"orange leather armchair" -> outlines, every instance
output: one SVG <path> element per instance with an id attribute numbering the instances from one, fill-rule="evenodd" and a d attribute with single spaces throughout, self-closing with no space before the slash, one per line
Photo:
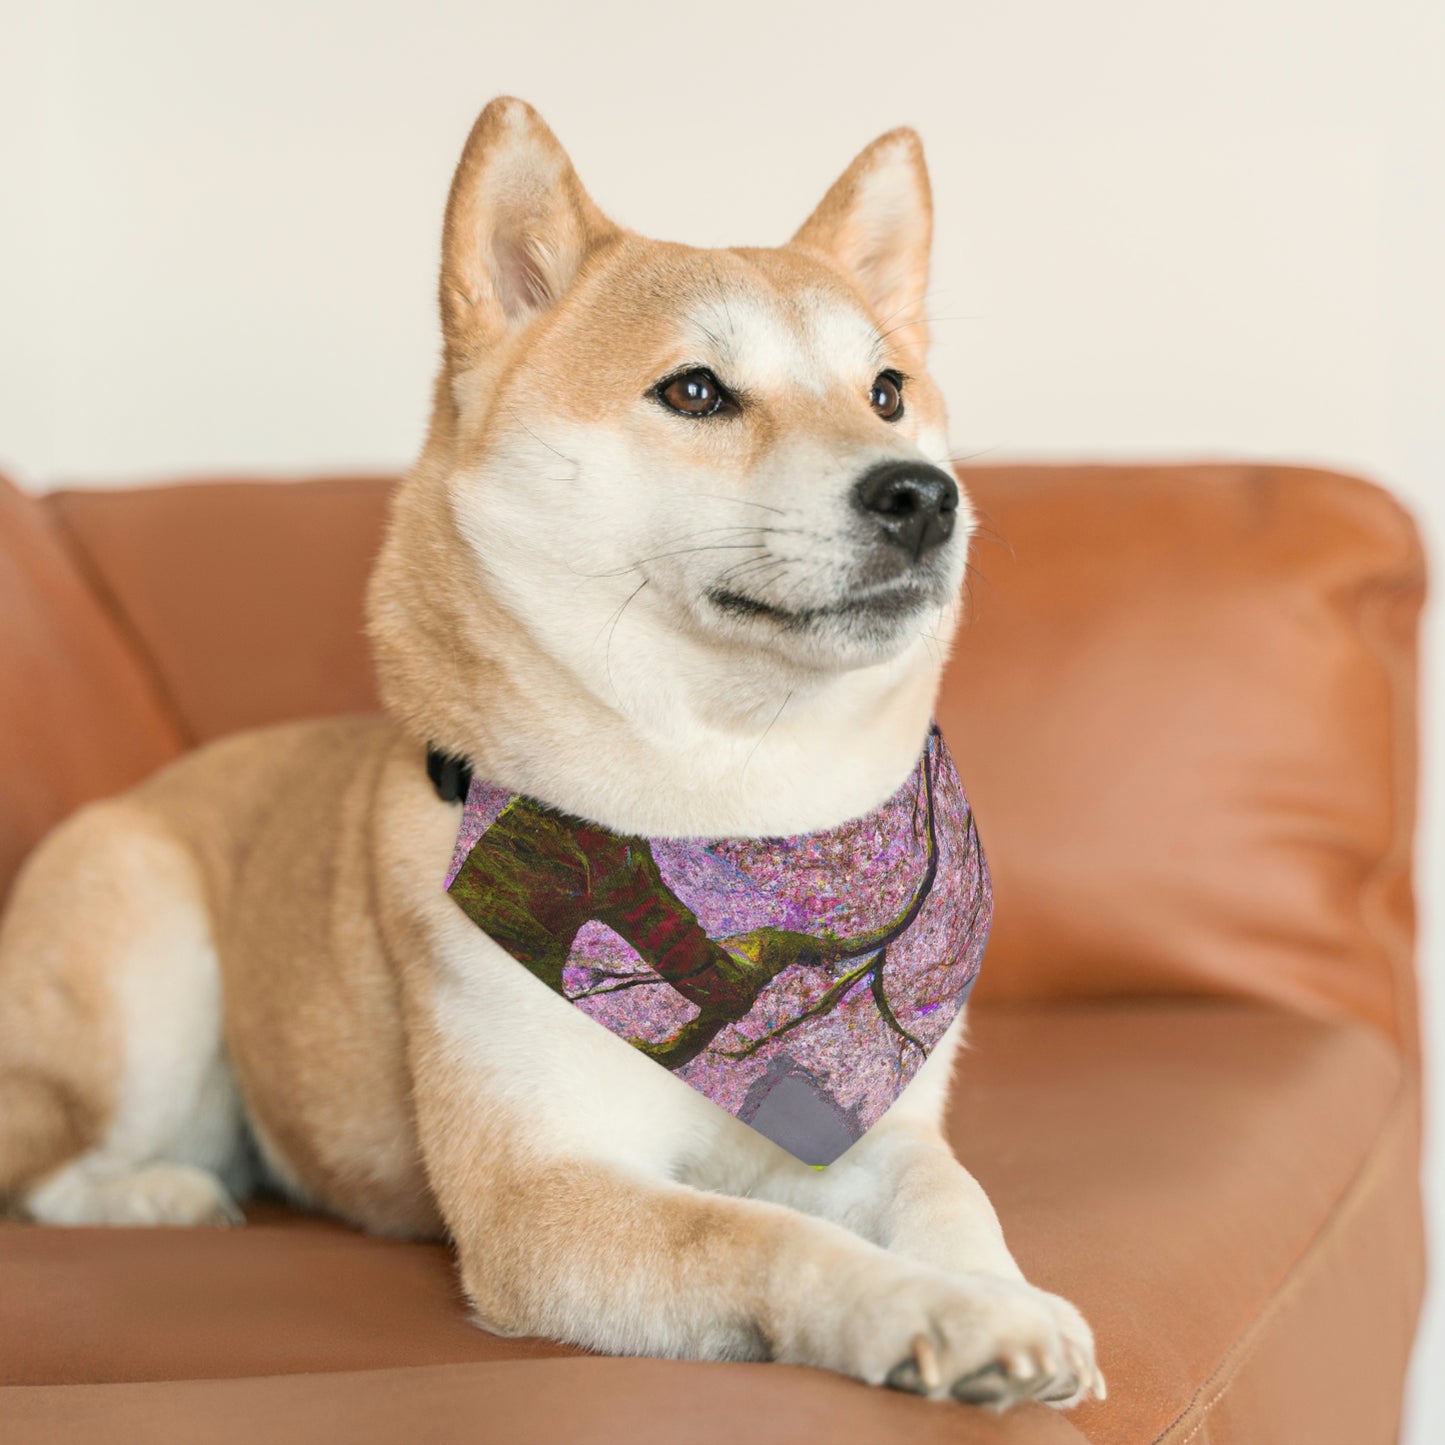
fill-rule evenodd
<path id="1" fill-rule="evenodd" d="M 950 1122 L 958 1150 L 989 1190 L 1029 1276 L 1077 1301 L 1094 1324 L 1112 1395 L 1064 1417 L 1033 1406 L 1001 1416 L 879 1391 L 805 1369 L 592 1358 L 542 1341 L 494 1339 L 468 1326 L 444 1248 L 370 1238 L 263 1203 L 240 1232 L 55 1230 L 0 1224 L 0 1439 L 26 1441 L 668 1442 L 1080 1442 L 1102 1445 L 1382 1445 L 1394 1439 L 1422 1281 L 1418 1060 L 1410 878 L 1414 790 L 1414 641 L 1424 577 L 1416 531 L 1396 504 L 1368 484 L 1312 470 L 1204 467 L 990 468 L 965 474 L 983 517 L 970 583 L 970 620 L 951 664 L 939 715 L 975 802 L 996 879 L 997 918 Z M 239 482 L 29 498 L 0 482 L 0 892 L 42 830 L 84 800 L 123 788 L 193 744 L 249 724 L 374 706 L 360 627 L 362 583 L 379 535 L 387 486 L 380 477 L 290 484 Z"/>

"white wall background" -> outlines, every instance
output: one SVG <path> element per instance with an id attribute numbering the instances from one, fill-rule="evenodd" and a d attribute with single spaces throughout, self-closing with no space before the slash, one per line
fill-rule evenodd
<path id="1" fill-rule="evenodd" d="M 1363 471 L 1396 487 L 1425 524 L 1439 568 L 1445 534 L 1445 9 L 1439 0 L 1014 0 L 570 4 L 552 0 L 257 0 L 227 8 L 185 0 L 3 2 L 0 12 L 0 463 L 32 486 L 145 479 L 202 471 L 403 465 L 420 441 L 436 344 L 432 297 L 440 211 L 451 167 L 476 108 L 497 91 L 519 93 L 543 109 L 603 207 L 639 230 L 704 244 L 784 239 L 855 150 L 875 133 L 906 120 L 923 132 L 937 187 L 936 364 L 954 408 L 956 450 L 993 456 L 1241 456 L 1314 460 Z M 1441 948 L 1445 795 L 1438 765 L 1427 773 L 1430 821 L 1420 876 L 1435 1079 L 1433 1186 L 1438 1249 L 1445 1249 L 1445 964 Z M 1437 1297 L 1416 1360 L 1411 1445 L 1445 1441 L 1445 1306 Z M 1439 743 L 1445 635 L 1433 627 L 1430 731 Z"/>

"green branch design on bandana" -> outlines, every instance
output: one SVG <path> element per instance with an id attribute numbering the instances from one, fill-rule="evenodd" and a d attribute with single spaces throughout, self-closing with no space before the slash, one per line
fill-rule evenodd
<path id="1" fill-rule="evenodd" d="M 865 979 L 882 1022 L 905 1045 L 928 1050 L 899 1020 L 887 998 L 885 979 L 888 950 L 914 923 L 932 891 L 939 864 L 932 759 L 925 763 L 914 806 L 916 830 L 920 808 L 925 857 L 923 873 L 899 916 L 863 935 L 841 938 L 766 926 L 719 940 L 708 938 L 695 915 L 665 881 L 646 838 L 619 835 L 558 813 L 525 797 L 513 798 L 479 840 L 456 875 L 451 894 L 473 920 L 549 986 L 572 1001 L 665 983 L 697 1007 L 697 1014 L 663 1041 L 628 1040 L 665 1068 L 678 1069 L 707 1048 L 725 1028 L 745 1018 L 770 983 L 789 968 L 845 969 L 809 1007 L 763 1034 L 722 1052 L 727 1058 L 744 1059 L 808 1021 L 830 1013 Z M 649 972 L 599 971 L 590 987 L 568 994 L 563 975 L 577 932 L 592 920 L 606 925 L 633 948 Z M 971 812 L 967 824 L 970 845 L 977 847 Z"/>
<path id="2" fill-rule="evenodd" d="M 916 1046 L 925 1055 L 928 1048 L 900 1023 L 887 998 L 884 974 L 888 946 L 905 934 L 930 896 L 937 872 L 938 858 L 934 788 L 931 766 L 925 766 L 923 773 L 925 847 L 926 851 L 924 873 L 908 905 L 898 918 L 870 934 L 825 945 L 825 961 L 831 963 L 865 956 L 865 962 L 840 976 L 821 997 L 800 1015 L 735 1049 L 721 1051 L 726 1058 L 745 1059 L 803 1023 L 831 1012 L 863 979 L 870 979 L 873 999 L 884 1024 L 904 1042 Z M 971 811 L 968 822 L 970 842 L 975 841 Z"/>
<path id="3" fill-rule="evenodd" d="M 585 1017 L 805 1163 L 828 1164 L 877 1123 L 956 1021 L 976 984 L 993 914 L 993 889 L 973 812 L 941 733 L 932 725 L 909 775 L 878 806 L 829 827 L 789 835 L 635 836 L 610 831 L 484 779 L 472 778 L 445 881 L 450 898 L 501 950 L 486 949 L 475 958 L 479 989 L 506 988 L 508 970 L 525 969 Z"/>

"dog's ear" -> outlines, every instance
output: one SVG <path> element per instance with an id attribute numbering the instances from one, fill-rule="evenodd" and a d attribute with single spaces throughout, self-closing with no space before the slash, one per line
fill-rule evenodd
<path id="1" fill-rule="evenodd" d="M 468 366 L 485 350 L 557 302 L 573 282 L 590 250 L 619 233 L 587 196 L 565 151 L 539 115 L 527 103 L 505 96 L 489 102 L 474 124 L 453 178 L 445 218 L 440 286 L 442 326 L 448 359 L 456 366 Z"/>
<path id="2" fill-rule="evenodd" d="M 908 326 L 920 347 L 928 344 L 922 309 L 927 286 L 932 224 L 931 192 L 921 141 L 914 130 L 902 127 L 878 137 L 856 157 L 789 243 L 828 256 L 850 274 L 882 324 Z"/>

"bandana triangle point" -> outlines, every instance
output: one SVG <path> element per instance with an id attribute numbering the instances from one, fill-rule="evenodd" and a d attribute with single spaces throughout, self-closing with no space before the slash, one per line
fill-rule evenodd
<path id="1" fill-rule="evenodd" d="M 541 983 L 724 1109 L 811 1165 L 830 1164 L 888 1110 L 965 1005 L 979 971 L 992 917 L 992 886 L 972 812 L 942 736 L 934 728 L 904 785 L 870 813 L 823 830 L 784 838 L 650 838 L 620 834 L 470 776 L 468 767 L 430 769 L 439 792 L 465 775 L 469 783 L 447 890 L 466 915 Z"/>

